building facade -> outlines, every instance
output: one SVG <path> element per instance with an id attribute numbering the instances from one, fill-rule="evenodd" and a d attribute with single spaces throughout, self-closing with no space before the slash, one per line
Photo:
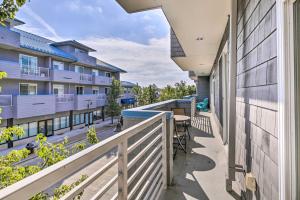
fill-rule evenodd
<path id="1" fill-rule="evenodd" d="M 108 94 L 113 78 L 120 81 L 120 73 L 125 73 L 125 71 L 102 61 L 88 54 L 95 51 L 95 50 L 74 40 L 59 42 L 52 41 L 34 34 L 26 32 L 15 27 L 24 23 L 18 20 L 6 22 L 6 26 L 0 26 L 0 71 L 7 72 L 7 77 L 0 81 L 2 89 L 0 93 L 0 107 L 3 109 L 1 114 L 2 120 L 1 127 L 8 127 L 18 125 L 24 128 L 25 133 L 22 138 L 15 138 L 15 143 L 32 141 L 38 133 L 43 133 L 47 136 L 59 134 L 93 124 L 97 123 L 105 118 L 105 107 L 107 103 L 106 96 Z"/>
<path id="2" fill-rule="evenodd" d="M 136 85 L 136 84 L 126 81 L 121 81 L 121 84 L 123 88 L 123 93 L 121 97 L 121 105 L 125 107 L 133 107 L 135 105 L 136 101 L 135 95 L 133 91 L 133 89 Z"/>

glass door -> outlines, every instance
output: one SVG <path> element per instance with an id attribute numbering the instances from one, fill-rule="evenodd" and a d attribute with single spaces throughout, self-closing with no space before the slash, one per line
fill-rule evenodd
<path id="1" fill-rule="evenodd" d="M 88 126 L 89 124 L 89 113 L 85 113 L 85 125 Z"/>
<path id="2" fill-rule="evenodd" d="M 53 120 L 51 119 L 49 120 L 47 120 L 47 136 L 53 136 Z"/>
<path id="3" fill-rule="evenodd" d="M 38 124 L 38 134 L 42 134 L 46 136 L 47 136 L 47 130 L 46 121 L 39 121 Z"/>

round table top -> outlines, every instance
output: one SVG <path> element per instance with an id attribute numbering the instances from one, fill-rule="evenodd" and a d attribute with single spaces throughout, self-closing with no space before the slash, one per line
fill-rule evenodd
<path id="1" fill-rule="evenodd" d="M 190 117 L 183 115 L 174 115 L 175 122 L 176 121 L 189 121 L 190 119 Z"/>

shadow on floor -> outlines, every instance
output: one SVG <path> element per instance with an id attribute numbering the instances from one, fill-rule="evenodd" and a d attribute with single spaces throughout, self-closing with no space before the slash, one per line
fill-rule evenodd
<path id="1" fill-rule="evenodd" d="M 214 200 L 217 199 L 227 200 L 237 199 L 226 192 L 225 176 L 226 164 L 226 156 L 225 149 L 220 139 L 217 135 L 215 137 L 213 130 L 215 130 L 211 123 L 209 113 L 203 115 L 197 115 L 191 122 L 192 127 L 190 128 L 191 138 L 187 143 L 187 151 L 186 155 L 183 151 L 178 151 L 173 164 L 173 184 L 164 191 L 160 199 L 163 200 L 206 200 L 210 199 Z"/>
<path id="2" fill-rule="evenodd" d="M 207 200 L 209 199 L 207 195 L 203 189 L 194 174 L 201 171 L 208 171 L 214 169 L 216 165 L 215 161 L 209 157 L 195 152 L 194 149 L 199 148 L 207 148 L 202 144 L 201 144 L 194 139 L 197 137 L 204 137 L 213 138 L 212 128 L 211 126 L 209 117 L 203 116 L 198 116 L 193 119 L 191 123 L 192 127 L 190 128 L 191 136 L 191 140 L 188 140 L 188 151 L 186 155 L 181 151 L 178 152 L 174 160 L 174 174 L 173 185 L 167 189 L 161 199 L 168 200 L 175 200 L 196 199 Z"/>

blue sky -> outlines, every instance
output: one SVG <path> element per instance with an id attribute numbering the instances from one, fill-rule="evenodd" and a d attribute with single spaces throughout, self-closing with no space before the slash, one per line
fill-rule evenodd
<path id="1" fill-rule="evenodd" d="M 18 28 L 58 41 L 70 39 L 75 39 L 98 50 L 93 55 L 105 61 L 109 62 L 126 70 L 127 74 L 122 75 L 121 79 L 133 82 L 137 82 L 142 85 L 146 85 L 154 83 L 161 87 L 167 84 L 173 84 L 181 79 L 191 83 L 186 72 L 182 72 L 180 68 L 170 59 L 169 41 L 169 26 L 163 14 L 160 10 L 149 11 L 135 14 L 128 14 L 113 0 L 44 0 L 32 0 L 18 11 L 17 18 L 25 22 L 26 24 Z"/>

